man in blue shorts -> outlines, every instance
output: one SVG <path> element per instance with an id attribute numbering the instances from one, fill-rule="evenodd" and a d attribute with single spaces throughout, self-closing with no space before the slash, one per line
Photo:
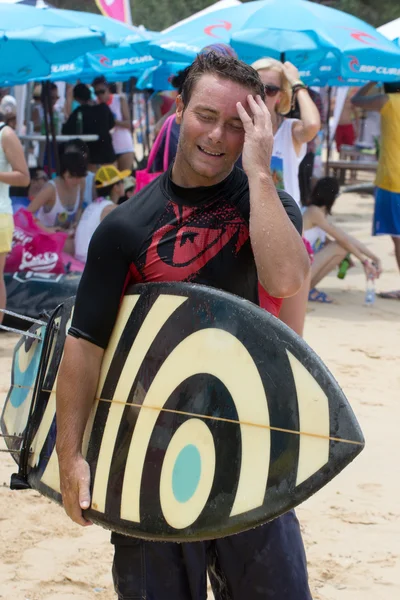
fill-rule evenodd
<path id="1" fill-rule="evenodd" d="M 400 82 L 384 84 L 384 93 L 370 93 L 375 86 L 376 82 L 370 82 L 360 89 L 352 98 L 352 103 L 356 106 L 367 110 L 380 112 L 381 120 L 381 134 L 378 166 L 375 183 L 376 187 L 375 194 L 375 208 L 373 226 L 373 235 L 391 235 L 394 245 L 397 264 L 400 271 L 400 86 Z M 380 297 L 389 299 L 400 300 L 400 290 L 379 293 Z"/>
<path id="2" fill-rule="evenodd" d="M 81 512 L 90 506 L 90 470 L 81 452 L 83 434 L 96 391 L 101 363 L 127 282 L 187 281 L 210 285 L 258 303 L 258 280 L 273 297 L 295 295 L 308 273 L 309 261 L 301 238 L 302 220 L 298 206 L 286 192 L 276 190 L 269 168 L 273 142 L 271 119 L 264 102 L 264 89 L 258 74 L 250 67 L 234 58 L 210 54 L 197 57 L 188 73 L 181 95 L 177 100 L 177 120 L 181 127 L 177 156 L 169 170 L 115 210 L 103 221 L 93 236 L 77 296 L 72 325 L 67 338 L 57 386 L 57 448 L 64 508 L 71 519 L 83 526 L 90 524 Z M 207 600 L 207 570 L 217 600 L 253 600 L 272 598 L 279 600 L 310 600 L 305 555 L 298 522 L 292 511 L 270 523 L 247 532 L 217 540 L 193 543 L 154 543 L 112 533 L 115 555 L 112 573 L 119 600 Z M 244 171 L 234 166 L 242 153 Z"/>

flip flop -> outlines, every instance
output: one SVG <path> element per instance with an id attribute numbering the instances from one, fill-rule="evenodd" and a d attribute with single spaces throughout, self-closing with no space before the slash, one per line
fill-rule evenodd
<path id="1" fill-rule="evenodd" d="M 333 303 L 333 300 L 329 299 L 326 293 L 322 291 L 320 291 L 316 288 L 314 288 L 310 290 L 308 298 L 309 301 L 312 302 L 326 303 L 329 304 Z"/>
<path id="2" fill-rule="evenodd" d="M 398 291 L 382 292 L 377 294 L 380 298 L 398 300 L 400 300 L 400 290 L 396 290 Z"/>

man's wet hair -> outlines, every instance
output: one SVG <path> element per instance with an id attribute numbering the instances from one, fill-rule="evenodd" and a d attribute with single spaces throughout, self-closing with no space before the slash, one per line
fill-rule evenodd
<path id="1" fill-rule="evenodd" d="M 239 84 L 248 89 L 254 96 L 259 94 L 264 101 L 265 95 L 264 86 L 258 73 L 252 67 L 241 61 L 231 56 L 222 55 L 215 52 L 210 52 L 206 54 L 199 54 L 186 72 L 181 94 L 184 105 L 187 106 L 190 100 L 196 82 L 204 75 L 213 75 Z"/>

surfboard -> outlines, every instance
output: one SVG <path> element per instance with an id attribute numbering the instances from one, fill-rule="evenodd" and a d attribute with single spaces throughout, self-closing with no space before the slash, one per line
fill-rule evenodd
<path id="1" fill-rule="evenodd" d="M 349 464 L 363 450 L 364 438 L 351 407 L 335 379 L 310 347 L 279 320 L 246 300 L 205 286 L 181 283 L 151 283 L 132 286 L 125 295 L 102 363 L 96 398 L 85 431 L 82 452 L 90 464 L 92 503 L 85 515 L 95 523 L 124 534 L 152 540 L 195 541 L 221 537 L 249 529 L 273 519 L 309 498 Z M 30 487 L 61 504 L 57 455 L 55 448 L 55 388 L 66 335 L 71 321 L 74 299 L 70 299 L 55 310 L 47 326 L 35 325 L 28 331 L 37 338 L 21 338 L 15 348 L 12 371 L 12 381 L 1 419 L 1 428 L 8 448 L 19 465 L 19 476 L 14 476 L 12 487 Z"/>

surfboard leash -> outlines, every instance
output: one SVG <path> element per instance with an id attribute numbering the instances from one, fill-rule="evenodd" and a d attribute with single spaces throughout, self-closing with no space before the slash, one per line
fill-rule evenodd
<path id="1" fill-rule="evenodd" d="M 0 309 L 0 312 L 7 315 L 12 316 L 25 321 L 35 324 L 43 325 L 47 325 L 47 323 L 43 321 L 22 315 L 18 313 L 4 309 Z M 9 332 L 16 333 L 20 335 L 32 338 L 41 340 L 42 338 L 36 334 L 31 332 L 22 330 L 15 328 L 10 327 L 0 324 L 0 329 L 2 329 Z"/>

